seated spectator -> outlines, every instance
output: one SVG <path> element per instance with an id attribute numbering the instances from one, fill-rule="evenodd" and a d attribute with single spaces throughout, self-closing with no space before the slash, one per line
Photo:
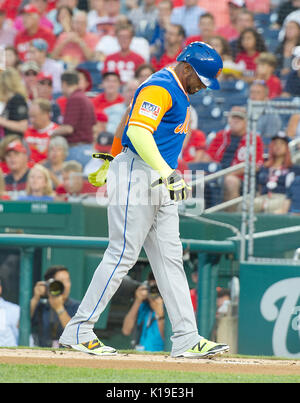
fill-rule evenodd
<path id="1" fill-rule="evenodd" d="M 240 12 L 243 7 L 245 7 L 245 1 L 243 0 L 229 0 L 227 5 L 229 14 L 229 24 L 225 19 L 225 21 L 224 25 L 217 30 L 218 35 L 222 36 L 223 37 L 229 41 L 231 41 L 238 38 L 240 34 L 238 30 L 237 23 L 237 19 Z"/>
<path id="2" fill-rule="evenodd" d="M 22 74 L 23 81 L 25 85 L 29 100 L 31 100 L 37 97 L 37 76 L 40 72 L 40 68 L 36 62 L 32 61 L 26 61 L 21 64 L 20 70 Z"/>
<path id="3" fill-rule="evenodd" d="M 119 74 L 116 72 L 111 72 L 107 71 L 109 72 L 104 72 L 102 80 L 102 87 L 104 91 L 95 97 L 91 99 L 95 109 L 96 113 L 103 112 L 106 108 L 116 104 L 121 104 L 124 100 L 124 99 L 120 92 L 121 88 L 121 83 Z"/>
<path id="4" fill-rule="evenodd" d="M 48 19 L 46 15 L 47 13 L 47 5 L 48 1 L 46 0 L 30 0 L 29 2 L 32 6 L 36 7 L 39 12 L 40 18 L 40 26 L 41 26 L 52 31 L 53 30 L 53 26 L 52 22 Z M 14 21 L 14 28 L 18 31 L 24 30 L 24 26 L 22 16 L 17 16 L 15 20 Z"/>
<path id="5" fill-rule="evenodd" d="M 60 136 L 55 137 L 50 139 L 48 151 L 48 158 L 43 164 L 50 174 L 54 189 L 58 186 L 62 184 L 62 171 L 63 165 L 68 155 L 68 148 L 69 150 L 68 144 L 65 138 Z"/>
<path id="6" fill-rule="evenodd" d="M 165 323 L 164 306 L 163 300 L 157 287 L 156 281 L 151 271 L 148 276 L 147 282 L 138 287 L 135 293 L 135 299 L 130 309 L 123 320 L 122 333 L 126 336 L 131 335 L 136 328 L 136 332 L 133 335 L 133 347 L 138 350 L 147 351 L 163 351 L 164 347 L 164 327 Z"/>
<path id="7" fill-rule="evenodd" d="M 251 11 L 245 8 L 241 8 L 237 15 L 236 20 L 236 29 L 239 33 L 239 36 L 243 31 L 244 29 L 251 28 L 255 28 L 255 24 L 254 15 Z M 233 59 L 235 59 L 237 54 L 237 50 L 238 36 L 237 38 L 230 41 L 230 45 L 232 52 Z"/>
<path id="8" fill-rule="evenodd" d="M 51 121 L 52 121 L 58 124 L 61 124 L 63 120 L 62 113 L 60 107 L 57 102 L 53 99 L 52 78 L 52 76 L 44 73 L 39 73 L 36 78 L 37 83 L 36 90 L 37 94 L 37 98 L 42 99 L 48 100 L 51 104 Z"/>
<path id="9" fill-rule="evenodd" d="M 185 38 L 185 33 L 181 25 L 170 24 L 167 28 L 165 34 L 164 47 L 164 53 L 160 57 L 156 57 L 152 58 L 151 63 L 157 71 L 174 63 L 177 57 L 180 53 L 182 51 L 184 38 Z"/>
<path id="10" fill-rule="evenodd" d="M 72 32 L 64 32 L 59 35 L 52 53 L 52 57 L 56 59 L 62 59 L 66 63 L 70 63 L 72 68 L 83 62 L 93 59 L 93 53 L 99 40 L 98 35 L 87 31 L 87 14 L 83 11 L 79 11 L 72 18 Z"/>
<path id="11" fill-rule="evenodd" d="M 295 21 L 291 20 L 285 26 L 283 37 L 278 46 L 275 53 L 277 60 L 277 66 L 279 73 L 281 79 L 285 79 L 287 75 L 291 72 L 292 68 L 293 50 L 295 47 L 300 45 L 300 22 Z"/>
<path id="12" fill-rule="evenodd" d="M 103 109 L 108 118 L 107 127 L 107 131 L 112 132 L 110 133 L 115 133 L 124 113 L 131 103 L 135 93 L 140 85 L 139 81 L 135 79 L 131 79 L 123 86 L 123 90 L 122 94 L 123 98 L 123 102 L 114 104 Z"/>
<path id="13" fill-rule="evenodd" d="M 147 26 L 149 30 L 149 25 L 154 27 L 157 21 L 158 17 L 158 9 L 156 6 L 156 0 L 145 0 L 140 6 L 131 10 L 128 15 L 129 20 L 132 22 L 135 32 L 137 36 L 141 36 L 148 40 L 152 39 L 147 36 Z"/>
<path id="14" fill-rule="evenodd" d="M 244 162 L 246 157 L 246 142 L 247 118 L 246 109 L 242 107 L 233 106 L 228 116 L 228 127 L 223 130 L 219 131 L 209 145 L 203 158 L 203 162 L 212 162 L 212 161 L 220 163 L 223 169 L 240 163 Z M 244 170 L 243 168 L 225 176 L 224 179 L 224 201 L 228 201 L 240 196 L 242 179 L 243 177 Z M 263 164 L 263 143 L 259 135 L 256 136 L 256 162 L 258 166 Z M 230 211 L 235 211 L 236 207 L 235 205 L 227 210 Z"/>
<path id="15" fill-rule="evenodd" d="M 57 94 L 61 92 L 61 76 L 64 70 L 63 66 L 61 63 L 54 60 L 48 57 L 48 45 L 46 41 L 42 39 L 34 39 L 30 44 L 28 55 L 28 59 L 34 61 L 39 67 L 41 72 L 52 76 L 52 87 L 53 93 Z"/>
<path id="16" fill-rule="evenodd" d="M 83 169 L 82 165 L 78 161 L 71 160 L 64 162 L 62 169 L 62 177 L 63 181 L 61 185 L 56 188 L 56 199 L 62 201 L 76 202 L 80 202 L 85 199 L 89 196 L 93 195 L 97 192 L 97 188 L 90 184 L 83 176 Z"/>
<path id="17" fill-rule="evenodd" d="M 169 25 L 172 11 L 173 7 L 173 3 L 172 0 L 161 0 L 157 6 L 158 12 L 158 17 L 155 26 L 148 24 L 147 29 L 147 33 L 149 30 L 149 38 L 151 56 L 159 55 L 163 52 L 164 46 L 164 39 L 166 27 Z M 151 37 L 150 36 L 150 32 L 152 33 Z"/>
<path id="18" fill-rule="evenodd" d="M 199 17 L 207 11 L 201 8 L 197 5 L 198 1 L 196 0 L 184 0 L 184 6 L 178 7 L 173 8 L 172 13 L 170 19 L 171 24 L 180 25 L 182 26 L 185 32 L 187 37 L 193 36 L 195 35 L 199 35 L 200 33 L 198 22 L 199 22 Z"/>
<path id="19" fill-rule="evenodd" d="M 257 174 L 258 196 L 255 198 L 254 205 L 255 212 L 260 212 L 273 213 L 277 210 L 280 209 L 286 197 L 287 188 L 294 178 L 294 174 L 291 170 L 292 164 L 288 144 L 288 138 L 286 137 L 284 132 L 279 132 L 278 135 L 274 136 L 270 144 L 268 159 L 265 163 L 259 170 Z"/>
<path id="20" fill-rule="evenodd" d="M 156 71 L 152 64 L 143 64 L 138 67 L 135 72 L 135 79 L 139 81 L 140 85 L 142 83 L 152 75 Z"/>
<path id="21" fill-rule="evenodd" d="M 114 35 L 116 25 L 121 17 L 123 16 L 120 12 L 120 0 L 104 0 L 103 9 L 103 15 L 98 17 L 95 21 L 93 27 L 91 31 L 97 33 L 100 37 L 108 35 Z"/>
<path id="22" fill-rule="evenodd" d="M 17 33 L 15 29 L 14 29 L 7 23 L 7 19 L 6 18 L 7 12 L 4 6 L 0 4 L 0 41 L 1 45 L 6 47 L 9 46 L 13 46 L 16 34 Z"/>
<path id="23" fill-rule="evenodd" d="M 300 95 L 300 70 L 298 67 L 300 52 L 300 47 L 295 47 L 293 53 L 292 68 L 291 72 L 287 75 L 286 80 L 285 86 L 284 86 L 282 94 L 282 97 L 299 97 Z"/>
<path id="24" fill-rule="evenodd" d="M 8 70 L 8 68 L 12 67 L 17 70 L 19 70 L 20 64 L 21 62 L 19 58 L 17 50 L 12 46 L 6 46 L 5 49 L 5 66 Z"/>
<path id="25" fill-rule="evenodd" d="M 56 7 L 49 11 L 47 15 L 47 18 L 53 23 L 54 27 L 53 31 L 55 35 L 56 36 L 57 36 L 63 32 L 69 32 L 68 29 L 66 31 L 65 29 L 68 25 L 69 20 L 68 15 L 69 14 L 63 13 L 61 15 L 60 11 L 62 7 L 67 7 L 71 10 L 72 16 L 76 14 L 79 10 L 77 7 L 78 5 L 78 0 L 57 0 Z"/>
<path id="26" fill-rule="evenodd" d="M 300 176 L 296 176 L 292 182 L 288 187 L 286 193 L 286 198 L 283 202 L 281 207 L 279 209 L 274 212 L 277 214 L 285 214 L 289 213 L 297 215 L 300 215 Z"/>
<path id="27" fill-rule="evenodd" d="M 14 140 L 7 145 L 4 154 L 4 158 L 8 168 L 9 172 L 5 177 L 5 188 L 8 193 L 13 200 L 17 198 L 24 193 L 29 172 L 29 162 L 28 151 L 23 143 L 19 140 Z"/>
<path id="28" fill-rule="evenodd" d="M 274 74 L 275 72 L 277 62 L 275 57 L 272 53 L 266 52 L 261 52 L 256 61 L 256 66 L 257 64 L 255 75 L 255 79 L 260 80 L 264 80 L 268 88 L 268 95 L 269 99 L 275 98 L 280 96 L 282 92 L 282 85 L 280 79 Z"/>
<path id="29" fill-rule="evenodd" d="M 229 42 L 224 38 L 222 36 L 216 35 L 209 40 L 208 44 L 214 48 L 219 54 L 221 57 L 223 61 L 230 60 L 232 60 L 232 53 Z"/>
<path id="30" fill-rule="evenodd" d="M 6 46 L 5 49 L 5 63 L 6 69 L 10 68 L 11 67 L 16 69 L 17 70 L 18 70 L 21 62 L 20 61 L 17 50 L 12 46 Z"/>
<path id="31" fill-rule="evenodd" d="M 74 148 L 70 152 L 72 151 L 74 156 L 83 148 L 84 144 L 88 145 L 92 143 L 93 137 L 93 133 L 92 129 L 96 121 L 95 111 L 91 101 L 82 90 L 79 89 L 79 79 L 78 72 L 74 71 L 65 71 L 61 77 L 63 94 L 68 98 L 66 106 L 66 110 L 64 116 L 63 124 L 52 133 L 53 136 L 66 136 L 70 148 Z"/>
<path id="32" fill-rule="evenodd" d="M 73 9 L 67 6 L 59 6 L 56 11 L 57 11 L 56 18 L 57 25 L 56 26 L 56 36 L 64 32 L 71 32 L 72 30 L 72 20 L 74 13 Z M 75 10 L 79 11 L 78 9 Z"/>
<path id="33" fill-rule="evenodd" d="M 19 142 L 22 142 L 21 137 L 20 135 L 16 134 L 11 134 L 1 139 L 0 144 L 0 169 L 3 173 L 5 175 L 9 173 L 9 168 L 8 168 L 4 158 L 5 154 L 6 148 L 10 142 L 12 142 L 16 140 Z"/>
<path id="34" fill-rule="evenodd" d="M 133 27 L 131 23 L 128 18 L 124 16 L 120 16 L 117 21 L 117 22 L 113 31 L 110 35 L 106 35 L 102 36 L 95 48 L 96 55 L 95 56 L 97 60 L 104 61 L 106 57 L 121 51 L 121 47 L 116 33 L 120 27 L 129 26 Z M 137 54 L 141 57 L 148 63 L 150 59 L 150 47 L 149 43 L 145 38 L 136 36 L 133 30 L 133 36 L 129 46 L 131 51 Z"/>
<path id="35" fill-rule="evenodd" d="M 89 92 L 92 88 L 92 79 L 90 74 L 88 70 L 81 68 L 76 68 L 75 70 L 78 74 L 79 81 L 78 86 L 78 88 L 82 91 L 89 97 L 88 91 Z M 59 96 L 56 100 L 56 102 L 60 109 L 62 116 L 65 114 L 66 107 L 67 101 L 68 100 L 66 96 Z"/>
<path id="36" fill-rule="evenodd" d="M 51 104 L 49 100 L 43 99 L 35 99 L 31 104 L 29 110 L 30 125 L 24 135 L 24 140 L 28 145 L 31 152 L 31 159 L 36 163 L 40 162 L 47 159 L 48 153 L 48 149 L 51 136 L 53 132 L 59 126 L 55 123 L 50 120 L 51 112 Z"/>
<path id="37" fill-rule="evenodd" d="M 30 170 L 27 178 L 27 182 L 25 190 L 25 195 L 19 196 L 18 201 L 54 201 L 54 196 L 53 187 L 50 175 L 48 171 L 44 166 L 39 164 L 35 164 Z"/>
<path id="38" fill-rule="evenodd" d="M 16 133 L 22 136 L 28 127 L 28 116 L 27 95 L 25 87 L 21 80 L 21 76 L 17 70 L 13 68 L 8 68 L 0 73 L 0 101 L 4 103 L 4 109 L 0 117 L 0 138 L 5 135 Z"/>
<path id="39" fill-rule="evenodd" d="M 116 34 L 117 39 L 120 47 L 120 51 L 112 54 L 106 57 L 103 70 L 105 72 L 118 72 L 120 76 L 121 82 L 123 85 L 128 81 L 134 77 L 134 72 L 140 65 L 145 63 L 145 60 L 138 54 L 130 50 L 130 46 L 134 33 L 133 29 L 131 25 L 121 25 L 117 27 Z"/>
<path id="40" fill-rule="evenodd" d="M 88 21 L 88 31 L 93 32 L 95 32 L 97 28 L 97 23 L 103 18 L 107 16 L 106 11 L 104 7 L 104 0 L 91 0 L 90 3 L 90 10 L 89 10 L 87 15 Z"/>
<path id="41" fill-rule="evenodd" d="M 18 346 L 19 332 L 20 311 L 20 307 L 18 305 L 5 300 L 2 296 L 3 295 L 4 281 L 0 277 L 0 325 L 1 323 L 0 330 L 0 347 L 14 347 Z"/>
<path id="42" fill-rule="evenodd" d="M 10 198 L 6 191 L 5 190 L 5 183 L 4 176 L 1 168 L 0 170 L 0 200 L 10 200 Z"/>
<path id="43" fill-rule="evenodd" d="M 236 63 L 243 61 L 245 65 L 244 80 L 248 82 L 253 81 L 256 68 L 256 60 L 260 53 L 266 51 L 266 47 L 264 41 L 262 37 L 254 28 L 249 28 L 244 30 L 241 34 L 238 39 L 237 46 L 237 54 L 235 60 Z"/>
<path id="44" fill-rule="evenodd" d="M 55 36 L 51 30 L 43 27 L 40 24 L 40 12 L 35 6 L 31 4 L 27 4 L 22 10 L 22 14 L 24 29 L 22 30 L 16 35 L 14 44 L 18 52 L 19 57 L 23 61 L 27 58 L 27 54 L 31 41 L 38 38 L 43 39 L 48 43 L 49 52 L 52 52 L 56 40 Z"/>
<path id="45" fill-rule="evenodd" d="M 60 265 L 56 265 L 48 268 L 44 275 L 44 281 L 38 281 L 35 285 L 32 298 L 30 304 L 30 308 L 33 340 L 36 346 L 45 347 L 54 347 L 58 348 L 58 341 L 66 325 L 75 314 L 79 306 L 80 302 L 70 298 L 71 284 L 71 280 L 69 271 L 67 267 Z M 60 296 L 54 296 L 48 293 L 45 282 L 51 279 L 62 282 L 65 290 L 63 292 Z"/>
<path id="46" fill-rule="evenodd" d="M 269 144 L 271 140 L 282 128 L 282 122 L 279 114 L 272 113 L 268 112 L 264 112 L 264 113 L 260 115 L 257 121 L 257 128 L 256 126 L 257 133 L 259 133 L 263 141 L 265 148 L 265 150 L 267 153 Z M 269 89 L 265 81 L 261 80 L 256 80 L 251 84 L 250 89 L 249 98 L 253 101 L 269 101 Z"/>
<path id="47" fill-rule="evenodd" d="M 213 14 L 209 13 L 206 13 L 199 16 L 199 28 L 200 34 L 198 35 L 191 36 L 187 37 L 185 41 L 185 45 L 187 45 L 195 41 L 202 41 L 206 43 L 208 43 L 212 37 L 216 35 L 215 26 L 215 20 Z"/>

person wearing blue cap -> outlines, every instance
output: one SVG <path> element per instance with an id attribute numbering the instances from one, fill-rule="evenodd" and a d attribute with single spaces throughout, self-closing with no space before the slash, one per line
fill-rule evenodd
<path id="1" fill-rule="evenodd" d="M 46 74 L 50 74 L 52 77 L 52 86 L 53 94 L 61 93 L 61 76 L 64 72 L 64 68 L 62 63 L 48 57 L 48 43 L 44 39 L 38 38 L 31 41 L 30 45 L 29 54 L 29 59 L 34 61 L 40 66 L 40 71 Z"/>
<path id="2" fill-rule="evenodd" d="M 60 339 L 60 344 L 83 352 L 100 356 L 116 354 L 116 350 L 103 344 L 93 331 L 94 325 L 121 283 L 123 278 L 136 262 L 143 246 L 146 253 L 163 300 L 172 326 L 172 357 L 202 358 L 218 355 L 229 350 L 229 346 L 225 344 L 215 343 L 204 338 L 198 332 L 188 284 L 183 266 L 182 249 L 179 234 L 179 222 L 177 202 L 187 198 L 189 187 L 176 170 L 184 139 L 189 129 L 190 106 L 189 95 L 206 88 L 219 89 L 217 77 L 221 72 L 223 65 L 221 57 L 213 48 L 202 42 L 193 42 L 184 49 L 177 59 L 178 63 L 174 68 L 168 67 L 155 73 L 139 86 L 133 98 L 128 118 L 122 136 L 123 151 L 114 158 L 110 154 L 98 153 L 93 156 L 105 160 L 100 169 L 89 175 L 89 182 L 99 187 L 105 183 L 107 174 L 109 245 L 76 314 L 67 325 Z"/>

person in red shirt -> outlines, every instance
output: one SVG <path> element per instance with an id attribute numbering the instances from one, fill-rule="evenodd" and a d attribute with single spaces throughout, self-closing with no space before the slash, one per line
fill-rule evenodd
<path id="1" fill-rule="evenodd" d="M 48 158 L 48 151 L 50 139 L 53 132 L 59 126 L 50 120 L 50 116 L 52 108 L 51 102 L 45 99 L 36 99 L 31 103 L 29 110 L 29 116 L 31 124 L 27 130 L 24 135 L 24 140 L 28 145 L 30 149 L 31 153 L 31 159 L 36 163 L 43 161 Z"/>
<path id="2" fill-rule="evenodd" d="M 165 45 L 165 51 L 161 57 L 153 57 L 151 61 L 152 64 L 157 71 L 175 62 L 177 57 L 180 53 L 182 51 L 183 43 L 185 36 L 184 28 L 180 25 L 174 24 L 169 24 L 166 29 L 165 36 L 164 47 Z"/>
<path id="3" fill-rule="evenodd" d="M 141 65 L 145 63 L 145 60 L 141 56 L 134 52 L 130 50 L 130 46 L 132 39 L 134 35 L 134 31 L 131 24 L 123 24 L 118 26 L 116 30 L 116 36 L 121 50 L 106 57 L 103 70 L 105 72 L 117 72 L 119 73 L 122 84 L 124 84 L 134 77 L 135 70 Z"/>
<path id="4" fill-rule="evenodd" d="M 48 44 L 49 53 L 51 52 L 55 44 L 56 38 L 52 31 L 44 27 L 40 26 L 40 16 L 39 11 L 34 5 L 28 4 L 22 9 L 23 21 L 24 29 L 17 34 L 15 38 L 15 47 L 18 52 L 19 57 L 23 62 L 26 58 L 26 55 L 29 50 L 30 43 L 33 39 L 40 38 L 45 40 Z"/>
<path id="5" fill-rule="evenodd" d="M 226 168 L 240 163 L 245 161 L 247 152 L 246 147 L 247 115 L 245 107 L 233 106 L 228 117 L 228 124 L 229 128 L 219 131 L 209 145 L 202 162 L 216 162 L 221 164 L 222 168 Z M 224 202 L 240 196 L 241 184 L 242 184 L 244 168 L 224 176 Z M 257 166 L 261 166 L 264 162 L 263 157 L 264 146 L 260 136 L 256 135 L 256 160 Z M 229 211 L 235 211 L 236 206 L 232 206 Z"/>
<path id="6" fill-rule="evenodd" d="M 120 76 L 115 72 L 107 72 L 103 74 L 102 88 L 103 86 L 104 92 L 91 99 L 95 108 L 96 113 L 100 113 L 106 108 L 119 103 L 123 103 L 124 99 L 120 92 L 121 85 Z"/>
<path id="7" fill-rule="evenodd" d="M 99 35 L 88 31 L 87 30 L 88 21 L 86 12 L 82 11 L 78 11 L 72 18 L 72 30 L 69 32 L 62 32 L 58 38 L 54 49 L 51 56 L 55 59 L 62 59 L 64 62 L 76 65 L 92 59 L 94 54 L 94 50 L 99 40 Z"/>
<path id="8" fill-rule="evenodd" d="M 255 77 L 256 80 L 264 80 L 269 90 L 268 95 L 269 99 L 280 96 L 282 92 L 282 84 L 280 79 L 274 74 L 277 64 L 277 60 L 275 56 L 271 53 L 267 52 L 262 52 L 256 60 L 257 67 Z"/>
<path id="9" fill-rule="evenodd" d="M 266 51 L 266 46 L 263 37 L 253 28 L 246 28 L 241 34 L 237 42 L 237 54 L 235 60 L 236 63 L 243 61 L 245 65 L 245 78 L 246 82 L 248 77 L 250 81 L 253 81 L 256 68 L 256 60 L 260 53 Z"/>
<path id="10" fill-rule="evenodd" d="M 199 27 L 201 34 L 202 35 L 191 36 L 186 39 L 185 44 L 186 45 L 187 45 L 195 41 L 202 41 L 208 44 L 212 37 L 216 35 L 215 26 L 215 19 L 212 13 L 206 13 L 202 14 L 199 18 Z"/>
<path id="11" fill-rule="evenodd" d="M 237 18 L 239 13 L 245 6 L 245 1 L 243 0 L 228 0 L 228 4 L 227 4 L 229 16 L 229 24 L 227 20 L 226 22 L 227 16 L 226 14 L 225 17 L 224 25 L 218 29 L 217 33 L 229 41 L 231 41 L 238 38 L 238 37 L 240 33 L 238 30 L 237 25 Z M 218 7 L 215 3 L 214 4 Z"/>

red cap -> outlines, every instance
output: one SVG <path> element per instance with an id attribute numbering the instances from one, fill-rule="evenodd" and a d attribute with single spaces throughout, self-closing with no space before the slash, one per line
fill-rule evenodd
<path id="1" fill-rule="evenodd" d="M 38 8 L 31 4 L 27 4 L 21 11 L 22 14 L 36 13 L 36 14 L 40 15 L 40 10 L 39 12 Z"/>
<path id="2" fill-rule="evenodd" d="M 27 150 L 23 144 L 19 141 L 17 140 L 13 140 L 15 141 L 10 142 L 7 146 L 5 150 L 5 154 L 6 153 L 10 151 L 15 151 L 20 153 L 24 153 L 27 154 Z"/>
<path id="3" fill-rule="evenodd" d="M 37 76 L 37 81 L 39 81 L 48 80 L 52 82 L 53 80 L 53 78 L 51 74 L 43 73 L 45 72 L 40 72 Z"/>

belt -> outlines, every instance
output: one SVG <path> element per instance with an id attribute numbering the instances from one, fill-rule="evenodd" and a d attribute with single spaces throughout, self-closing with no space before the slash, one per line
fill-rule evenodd
<path id="1" fill-rule="evenodd" d="M 122 149 L 122 152 L 126 153 L 128 150 L 128 146 L 124 146 Z"/>

